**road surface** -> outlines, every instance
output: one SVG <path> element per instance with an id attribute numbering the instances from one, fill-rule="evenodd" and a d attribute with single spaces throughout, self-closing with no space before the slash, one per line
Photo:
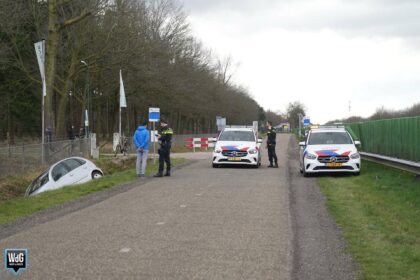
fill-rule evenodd
<path id="1" fill-rule="evenodd" d="M 322 196 L 317 188 L 315 179 L 303 179 L 298 173 L 296 167 L 297 146 L 291 135 L 278 135 L 277 153 L 279 157 L 279 169 L 267 168 L 267 158 L 263 156 L 263 165 L 260 169 L 244 168 L 211 168 L 210 154 L 202 154 L 191 164 L 175 171 L 172 177 L 140 179 L 129 187 L 113 192 L 101 199 L 90 198 L 70 203 L 57 211 L 51 210 L 0 228 L 0 248 L 28 248 L 28 269 L 19 275 L 19 279 L 354 279 L 352 259 L 343 252 L 344 244 L 340 237 L 340 233 L 326 212 Z M 0 265 L 0 279 L 17 279 L 7 272 Z"/>

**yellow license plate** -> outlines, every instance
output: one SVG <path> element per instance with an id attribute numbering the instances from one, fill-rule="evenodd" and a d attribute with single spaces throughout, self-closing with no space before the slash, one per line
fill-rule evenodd
<path id="1" fill-rule="evenodd" d="M 342 165 L 342 163 L 327 163 L 326 166 L 333 167 L 341 167 Z"/>
<path id="2" fill-rule="evenodd" d="M 239 157 L 232 157 L 227 159 L 229 160 L 227 161 L 241 161 L 241 158 Z"/>

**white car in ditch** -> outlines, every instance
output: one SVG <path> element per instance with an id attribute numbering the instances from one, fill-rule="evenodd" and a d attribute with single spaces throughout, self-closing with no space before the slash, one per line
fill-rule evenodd
<path id="1" fill-rule="evenodd" d="M 103 175 L 103 171 L 92 162 L 84 158 L 78 157 L 71 157 L 60 161 L 54 164 L 46 171 L 36 178 L 28 187 L 24 196 L 33 196 L 46 191 L 58 189 L 68 185 L 82 184 L 91 180 L 101 178 Z"/>
<path id="2" fill-rule="evenodd" d="M 344 127 L 321 127 L 316 129 L 311 129 L 308 134 L 306 141 L 299 143 L 300 147 L 300 172 L 306 177 L 311 174 L 315 173 L 334 172 L 349 172 L 359 176 L 361 168 L 361 159 L 356 146 L 361 144 L 359 141 L 354 141 L 350 134 L 346 131 Z"/>
<path id="3" fill-rule="evenodd" d="M 257 134 L 253 127 L 243 126 L 228 126 L 220 134 L 216 142 L 214 152 L 213 151 L 212 163 L 213 167 L 218 167 L 222 165 L 249 165 L 258 168 L 261 164 L 261 154 L 260 147 L 263 139 L 258 139 Z"/>

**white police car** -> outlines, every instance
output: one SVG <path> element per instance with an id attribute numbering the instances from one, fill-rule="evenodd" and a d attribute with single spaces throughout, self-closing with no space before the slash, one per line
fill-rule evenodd
<path id="1" fill-rule="evenodd" d="M 227 126 L 220 134 L 215 145 L 215 148 L 213 153 L 212 162 L 213 167 L 218 167 L 221 165 L 250 165 L 258 168 L 261 164 L 261 154 L 260 147 L 263 139 L 258 139 L 257 134 L 253 127 L 247 126 Z"/>
<path id="2" fill-rule="evenodd" d="M 354 141 L 349 133 L 345 129 L 344 127 L 321 127 L 316 129 L 311 129 L 308 134 L 306 141 L 299 143 L 300 147 L 300 171 L 306 178 L 310 173 L 333 172 L 349 172 L 359 176 L 361 167 L 361 158 L 355 145 L 360 145 L 360 141 Z"/>

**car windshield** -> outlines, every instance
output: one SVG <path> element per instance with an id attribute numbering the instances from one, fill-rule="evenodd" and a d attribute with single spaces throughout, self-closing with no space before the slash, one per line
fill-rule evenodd
<path id="1" fill-rule="evenodd" d="M 255 142 L 255 137 L 253 132 L 251 131 L 224 131 L 221 135 L 220 134 L 219 141 L 250 141 Z"/>
<path id="2" fill-rule="evenodd" d="M 26 194 L 29 195 L 37 190 L 44 185 L 49 181 L 49 175 L 48 171 L 47 171 L 43 173 L 32 182 L 29 186 L 27 190 Z"/>
<path id="3" fill-rule="evenodd" d="M 308 145 L 313 145 L 334 144 L 353 144 L 352 140 L 347 132 L 319 132 L 315 133 L 311 133 L 310 137 L 309 138 Z"/>

